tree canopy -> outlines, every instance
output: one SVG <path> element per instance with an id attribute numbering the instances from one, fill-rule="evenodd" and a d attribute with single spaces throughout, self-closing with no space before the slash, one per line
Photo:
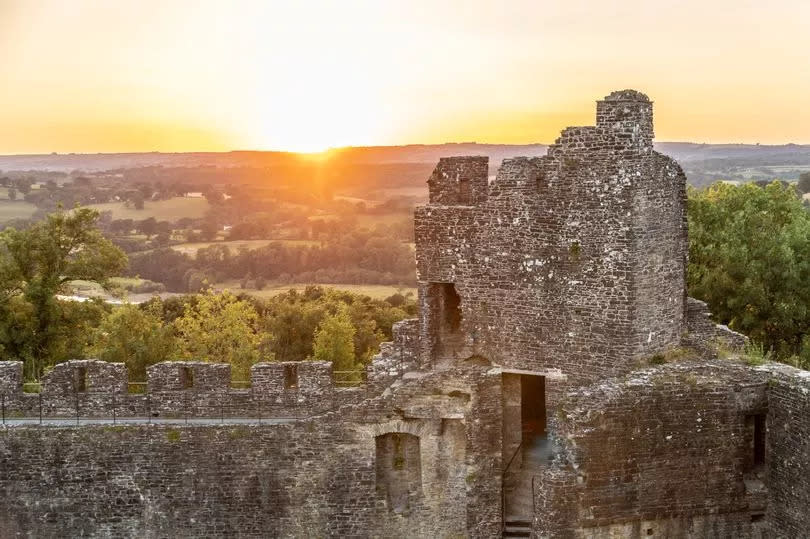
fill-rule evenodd
<path id="1" fill-rule="evenodd" d="M 738 187 L 726 184 L 716 184 L 704 191 L 690 190 L 688 208 L 690 238 L 688 284 L 690 295 L 706 301 L 719 322 L 745 334 L 783 359 L 800 354 L 793 362 L 808 366 L 810 347 L 805 336 L 810 329 L 810 216 L 803 207 L 793 188 L 774 182 L 764 188 L 749 183 Z"/>
<path id="2" fill-rule="evenodd" d="M 323 319 L 314 336 L 313 351 L 313 359 L 317 361 L 332 361 L 334 371 L 351 371 L 357 369 L 358 365 L 355 361 L 354 339 L 355 329 L 345 308 L 341 308 L 338 312 Z"/>
<path id="3" fill-rule="evenodd" d="M 810 171 L 804 172 L 800 174 L 797 185 L 797 190 L 802 194 L 810 192 Z"/>
<path id="4" fill-rule="evenodd" d="M 45 366 L 64 360 L 63 351 L 69 347 L 62 341 L 68 326 L 75 326 L 77 320 L 71 320 L 69 314 L 81 309 L 57 301 L 56 296 L 65 291 L 69 282 L 79 280 L 95 282 L 107 287 L 109 277 L 117 275 L 125 268 L 127 261 L 125 254 L 102 235 L 96 225 L 99 215 L 97 211 L 89 209 L 79 209 L 69 212 L 61 211 L 48 215 L 46 219 L 22 230 L 10 228 L 0 233 L 0 325 L 0 343 L 7 359 L 24 360 L 26 377 L 30 379 L 38 379 Z"/>
<path id="5" fill-rule="evenodd" d="M 193 360 L 231 363 L 234 377 L 241 380 L 249 379 L 250 367 L 259 360 L 261 344 L 267 339 L 267 335 L 259 328 L 259 317 L 253 305 L 247 301 L 239 299 L 229 292 L 216 293 L 209 291 L 199 296 L 196 302 L 187 304 L 183 315 L 175 320 L 181 354 L 183 358 Z M 272 358 L 262 358 L 267 361 Z"/>
<path id="6" fill-rule="evenodd" d="M 104 361 L 126 363 L 131 381 L 146 382 L 146 367 L 159 362 L 169 360 L 175 355 L 176 343 L 173 327 L 162 320 L 162 304 L 157 298 L 141 307 L 131 304 L 126 304 L 116 308 L 103 320 L 93 333 L 93 340 L 88 350 L 91 356 Z"/>

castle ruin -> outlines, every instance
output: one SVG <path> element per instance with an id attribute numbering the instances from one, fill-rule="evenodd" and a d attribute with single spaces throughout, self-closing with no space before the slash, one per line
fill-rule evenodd
<path id="1" fill-rule="evenodd" d="M 250 388 L 231 388 L 229 365 L 169 361 L 151 367 L 145 394 L 128 394 L 124 366 L 84 360 L 58 365 L 42 383 L 49 417 L 70 417 L 74 408 L 104 418 L 114 406 L 126 417 L 198 417 L 198 423 L 40 426 L 23 420 L 0 431 L 0 536 L 265 537 L 801 537 L 810 529 L 810 373 L 781 365 L 751 366 L 718 356 L 718 350 L 740 349 L 745 337 L 712 323 L 705 304 L 685 296 L 687 243 L 685 177 L 677 162 L 654 151 L 652 102 L 642 93 L 624 89 L 597 102 L 596 126 L 566 128 L 545 157 L 506 159 L 492 179 L 486 157 L 442 158 L 428 181 L 429 203 L 416 209 L 415 224 L 420 316 L 395 324 L 393 343 L 385 343 L 367 370 L 367 381 L 357 388 L 336 387 L 329 363 L 260 363 L 252 368 Z M 4 416 L 30 418 L 42 409 L 43 398 L 23 392 L 20 363 L 0 362 Z"/>

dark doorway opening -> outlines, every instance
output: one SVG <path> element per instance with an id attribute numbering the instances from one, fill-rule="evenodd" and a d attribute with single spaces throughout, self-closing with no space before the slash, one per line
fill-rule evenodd
<path id="1" fill-rule="evenodd" d="M 376 486 L 378 495 L 384 499 L 389 510 L 398 513 L 403 513 L 408 511 L 422 495 L 420 443 L 419 438 L 413 434 L 394 432 L 375 437 L 376 461 Z"/>
<path id="2" fill-rule="evenodd" d="M 450 283 L 440 283 L 438 286 L 440 287 L 441 307 L 441 319 L 443 332 L 448 333 L 459 333 L 461 324 L 461 311 L 460 307 L 461 301 L 460 297 L 456 291 L 454 284 Z"/>
<path id="3" fill-rule="evenodd" d="M 431 313 L 429 330 L 434 340 L 434 353 L 437 357 L 450 358 L 459 356 L 464 344 L 464 337 L 461 330 L 462 320 L 461 299 L 453 283 L 431 283 L 427 289 L 429 308 Z"/>
<path id="4" fill-rule="evenodd" d="M 298 371 L 296 363 L 291 365 L 284 365 L 284 389 L 296 389 L 298 385 Z"/>
<path id="5" fill-rule="evenodd" d="M 545 376 L 521 375 L 521 425 L 524 443 L 532 441 L 536 438 L 546 438 L 547 434 L 545 380 Z"/>

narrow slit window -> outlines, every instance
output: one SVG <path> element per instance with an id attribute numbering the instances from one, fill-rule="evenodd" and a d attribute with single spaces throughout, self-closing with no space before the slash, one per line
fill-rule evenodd
<path id="1" fill-rule="evenodd" d="M 754 416 L 753 464 L 754 464 L 755 469 L 765 464 L 765 450 L 766 446 L 765 441 L 766 426 L 764 414 L 758 414 Z"/>
<path id="2" fill-rule="evenodd" d="M 467 178 L 463 178 L 458 181 L 459 192 L 459 196 L 458 200 L 460 205 L 468 205 L 472 204 L 472 190 L 471 181 Z"/>
<path id="3" fill-rule="evenodd" d="M 184 367 L 180 367 L 180 385 L 182 389 L 189 389 L 193 388 L 194 384 L 194 377 L 193 368 L 186 366 L 182 366 Z"/>
<path id="4" fill-rule="evenodd" d="M 87 368 L 83 366 L 75 368 L 75 378 L 74 383 L 75 391 L 79 393 L 87 392 Z"/>
<path id="5" fill-rule="evenodd" d="M 745 418 L 747 448 L 744 463 L 744 470 L 746 473 L 759 471 L 764 465 L 766 454 L 766 414 L 749 414 Z"/>

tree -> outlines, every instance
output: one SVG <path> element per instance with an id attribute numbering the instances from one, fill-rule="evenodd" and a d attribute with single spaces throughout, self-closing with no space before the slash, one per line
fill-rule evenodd
<path id="1" fill-rule="evenodd" d="M 141 192 L 135 192 L 131 197 L 132 203 L 135 209 L 140 210 L 144 210 L 144 198 Z"/>
<path id="2" fill-rule="evenodd" d="M 14 187 L 10 187 L 7 192 L 8 194 L 8 199 L 13 201 L 16 200 L 17 196 L 17 191 Z"/>
<path id="3" fill-rule="evenodd" d="M 29 179 L 20 179 L 16 181 L 16 186 L 20 193 L 26 195 L 31 192 L 33 181 Z"/>
<path id="4" fill-rule="evenodd" d="M 354 341 L 355 329 L 345 308 L 341 308 L 338 312 L 325 318 L 321 323 L 315 334 L 313 345 L 313 359 L 317 361 L 332 361 L 334 371 L 352 371 L 358 368 L 355 358 Z"/>
<path id="5" fill-rule="evenodd" d="M 249 302 L 238 299 L 228 291 L 217 293 L 209 291 L 199 297 L 195 304 L 187 304 L 183 316 L 175 320 L 174 324 L 178 334 L 181 354 L 185 359 L 215 362 L 231 363 L 235 379 L 249 380 L 250 366 L 259 360 L 259 348 L 268 336 L 258 329 L 258 314 Z"/>
<path id="6" fill-rule="evenodd" d="M 797 189 L 801 194 L 810 193 L 810 171 L 808 172 L 804 172 L 800 174 L 797 185 Z"/>
<path id="7" fill-rule="evenodd" d="M 212 188 L 209 188 L 204 191 L 203 195 L 211 206 L 219 205 L 223 203 L 225 199 L 223 193 L 219 191 Z"/>
<path id="8" fill-rule="evenodd" d="M 83 280 L 98 283 L 107 288 L 109 277 L 120 274 L 127 262 L 125 254 L 102 235 L 96 225 L 99 214 L 94 210 L 84 208 L 69 212 L 59 212 L 48 215 L 46 219 L 25 230 L 7 229 L 0 233 L 0 308 L 24 309 L 29 312 L 31 324 L 19 334 L 16 358 L 24 361 L 27 379 L 38 379 L 45 365 L 49 365 L 59 349 L 59 338 L 66 324 L 74 323 L 64 317 L 67 307 L 56 299 L 57 294 L 64 292 L 70 281 Z M 9 316 L 3 316 L 0 320 L 9 320 Z"/>
<path id="9" fill-rule="evenodd" d="M 105 361 L 126 363 L 132 381 L 146 382 L 146 368 L 153 364 L 171 359 L 176 350 L 176 341 L 173 327 L 163 323 L 162 316 L 163 307 L 159 299 L 141 306 L 128 304 L 115 308 L 101 323 L 93 333 L 92 343 L 88 351 L 90 355 Z"/>
<path id="10" fill-rule="evenodd" d="M 157 232 L 158 227 L 156 219 L 154 217 L 150 217 L 138 222 L 136 226 L 139 231 L 147 237 L 148 239 Z"/>
<path id="11" fill-rule="evenodd" d="M 707 302 L 718 321 L 747 335 L 783 359 L 802 352 L 802 338 L 810 331 L 810 214 L 804 210 L 793 189 L 774 182 L 764 188 L 749 184 L 736 187 L 726 184 L 717 184 L 704 191 L 690 190 L 688 209 L 690 239 L 688 285 L 690 294 Z"/>
<path id="12" fill-rule="evenodd" d="M 200 234 L 205 241 L 211 241 L 215 239 L 218 232 L 219 228 L 216 222 L 210 219 L 206 219 L 201 225 Z"/>

